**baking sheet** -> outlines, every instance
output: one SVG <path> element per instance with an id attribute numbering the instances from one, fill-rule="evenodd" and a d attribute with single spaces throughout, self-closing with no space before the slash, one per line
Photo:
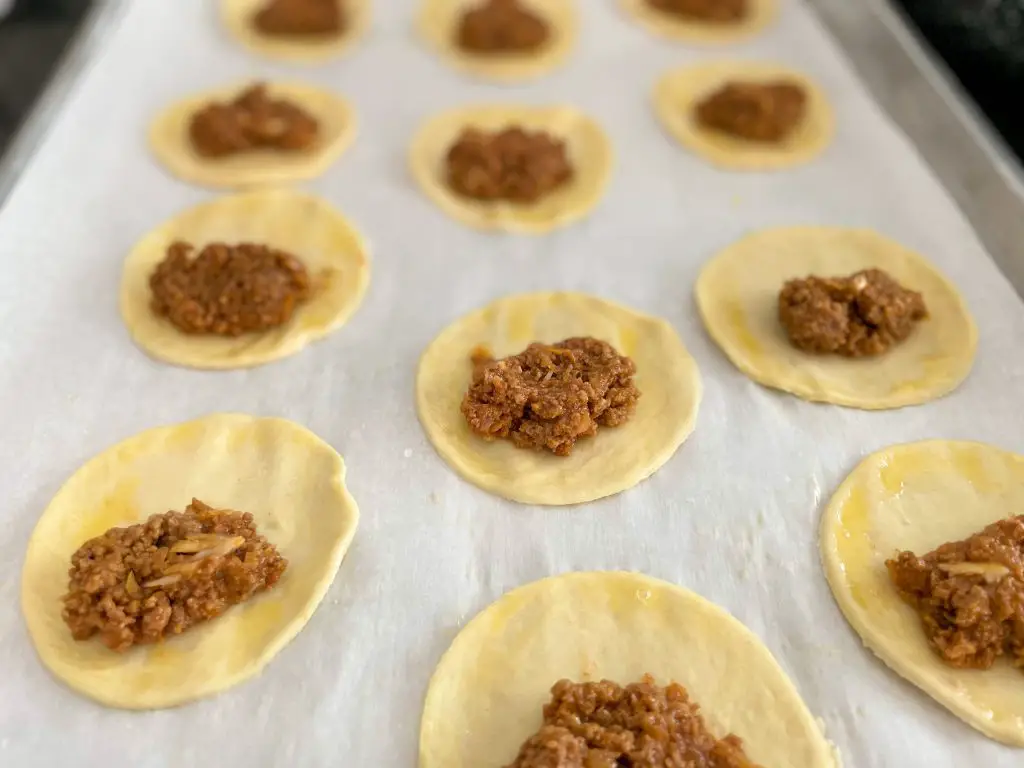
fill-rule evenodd
<path id="1" fill-rule="evenodd" d="M 257 60 L 227 39 L 208 0 L 136 1 L 74 92 L 0 215 L 0 388 L 4 433 L 0 448 L 0 483 L 8 491 L 0 539 L 0 653 L 6 664 L 0 711 L 0 765 L 336 765 L 413 766 L 421 705 L 429 674 L 461 625 L 506 590 L 546 575 L 577 569 L 634 569 L 687 586 L 730 610 L 765 640 L 851 766 L 1012 766 L 1024 755 L 976 734 L 865 652 L 834 604 L 817 561 L 816 530 L 821 504 L 861 457 L 890 443 L 934 437 L 978 439 L 1022 452 L 1024 416 L 1018 397 L 1024 378 L 1017 340 L 1024 337 L 1024 307 L 911 146 L 876 108 L 807 9 L 785 1 L 779 24 L 752 42 L 727 48 L 692 48 L 656 41 L 621 16 L 612 0 L 585 2 L 579 48 L 566 68 L 531 85 L 505 89 L 470 81 L 449 70 L 413 38 L 413 2 L 376 2 L 374 30 L 352 55 L 320 67 L 301 68 Z M 106 710 L 60 687 L 37 662 L 21 618 L 17 595 L 24 548 L 36 518 L 63 481 L 92 455 L 137 431 L 215 411 L 285 416 L 308 426 L 339 449 L 349 464 L 349 487 L 362 508 L 361 528 L 327 598 L 305 630 L 258 678 L 221 696 L 170 711 L 137 714 Z M 366 302 L 347 327 L 294 358 L 258 369 L 226 373 L 189 372 L 152 361 L 130 344 L 115 303 L 122 260 L 135 240 L 165 218 L 212 195 L 169 178 L 147 155 L 144 130 L 153 113 L 180 95 L 253 76 L 304 78 L 347 95 L 359 110 L 362 134 L 347 155 L 310 189 L 334 202 L 364 230 L 374 247 L 373 274 Z M 589 291 L 664 317 L 674 324 L 701 366 L 706 391 L 695 434 L 651 480 L 617 497 L 570 510 L 523 507 L 496 499 L 459 480 L 432 451 L 415 418 L 412 392 L 416 358 L 452 318 L 509 292 L 555 288 Z M 870 226 L 926 254 L 960 286 L 980 326 L 979 354 L 973 375 L 955 395 L 923 407 L 873 414 L 813 405 L 760 388 L 734 370 L 700 328 L 691 290 L 700 265 L 718 249 L 757 227 L 814 223 Z M 618 150 L 618 165 L 607 195 L 590 220 L 546 237 L 493 236 L 467 230 L 438 212 L 415 188 L 405 168 L 405 149 L 419 122 L 438 110 L 467 102 L 504 100 L 576 104 L 603 122 Z M 818 163 L 786 173 L 740 176 L 710 169 L 665 138 L 652 115 L 648 93 L 664 69 L 723 56 L 774 59 L 815 74 L 832 98 L 839 119 L 836 141 Z"/>

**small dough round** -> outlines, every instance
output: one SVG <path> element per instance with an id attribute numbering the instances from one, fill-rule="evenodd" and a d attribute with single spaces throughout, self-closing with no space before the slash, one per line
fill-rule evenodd
<path id="1" fill-rule="evenodd" d="M 680 42 L 704 44 L 724 44 L 737 42 L 758 34 L 774 22 L 778 14 L 778 0 L 749 0 L 749 13 L 745 18 L 734 24 L 711 23 L 680 18 L 652 7 L 647 0 L 619 0 L 623 10 L 649 31 L 664 38 Z"/>
<path id="2" fill-rule="evenodd" d="M 821 555 L 825 573 L 839 607 L 868 648 L 895 671 L 977 730 L 1002 743 L 1024 747 L 1024 688 L 1021 670 L 1000 659 L 990 670 L 959 670 L 945 665 L 928 644 L 916 612 L 900 598 L 889 578 L 884 561 L 904 549 L 923 555 L 946 542 L 962 540 L 1004 517 L 1019 514 L 1024 507 L 1024 457 L 982 443 L 936 440 L 894 446 L 867 457 L 850 474 L 830 500 L 822 518 L 820 534 Z"/>
<path id="3" fill-rule="evenodd" d="M 809 162 L 816 157 L 830 144 L 835 132 L 835 117 L 824 91 L 807 76 L 781 65 L 744 61 L 725 61 L 681 68 L 665 73 L 656 84 L 653 95 L 655 113 L 666 131 L 676 140 L 706 161 L 721 168 L 739 171 L 768 171 L 785 169 Z M 799 84 L 807 94 L 806 112 L 802 121 L 785 140 L 775 143 L 750 141 L 704 127 L 698 122 L 695 112 L 697 104 L 732 80 L 764 83 L 782 79 Z"/>
<path id="4" fill-rule="evenodd" d="M 192 115 L 212 102 L 230 102 L 252 83 L 245 83 L 198 94 L 176 102 L 158 115 L 150 127 L 149 142 L 152 153 L 172 174 L 185 181 L 210 187 L 237 188 L 283 184 L 311 179 L 320 175 L 350 146 L 357 132 L 356 114 L 348 102 L 333 93 L 308 85 L 297 83 L 267 83 L 269 98 L 288 100 L 312 115 L 319 123 L 320 134 L 315 144 L 307 150 L 291 152 L 263 149 L 248 151 L 221 158 L 204 158 L 194 150 L 189 131 Z"/>
<path id="5" fill-rule="evenodd" d="M 539 50 L 526 53 L 475 55 L 460 48 L 454 39 L 457 27 L 464 11 L 481 4 L 484 0 L 423 0 L 418 21 L 419 33 L 450 65 L 469 74 L 500 82 L 517 82 L 542 76 L 550 72 L 565 62 L 575 45 L 578 24 L 574 0 L 522 0 L 524 7 L 546 20 L 549 31 L 549 39 Z"/>
<path id="6" fill-rule="evenodd" d="M 697 365 L 669 323 L 599 298 L 573 293 L 536 293 L 507 297 L 469 314 L 449 326 L 427 347 L 420 360 L 416 383 L 417 411 L 428 437 L 442 458 L 463 478 L 488 491 L 517 502 L 546 505 L 577 504 L 612 495 L 632 487 L 657 471 L 693 431 L 703 390 Z M 522 352 L 534 340 L 551 343 L 577 336 L 590 336 L 609 343 L 636 363 L 635 383 L 641 394 L 634 416 L 622 426 L 601 428 L 594 437 L 578 440 L 570 456 L 560 457 L 544 452 L 517 448 L 508 440 L 485 441 L 472 432 L 459 409 L 472 377 L 471 351 L 483 344 L 497 359 Z"/>
<path id="7" fill-rule="evenodd" d="M 264 35 L 256 29 L 252 22 L 254 15 L 267 4 L 268 0 L 220 0 L 222 20 L 232 36 L 252 51 L 265 57 L 309 64 L 323 62 L 347 52 L 368 30 L 371 22 L 372 0 L 340 0 L 347 15 L 347 25 L 341 36 L 319 39 L 307 39 L 301 36 L 289 37 L 275 37 Z"/>
<path id="8" fill-rule="evenodd" d="M 897 408 L 931 401 L 951 392 L 970 374 L 977 343 L 977 328 L 956 288 L 922 256 L 870 230 L 827 227 L 772 228 L 747 236 L 719 253 L 705 266 L 696 283 L 696 303 L 709 334 L 741 371 L 761 384 L 795 394 L 807 400 L 872 410 Z M 905 287 L 922 293 L 930 316 L 916 327 L 910 337 L 878 357 L 853 359 L 835 355 L 812 355 L 792 346 L 778 318 L 778 295 L 786 280 L 814 275 L 824 277 L 845 276 L 873 266 L 884 270 Z"/>
<path id="9" fill-rule="evenodd" d="M 611 142 L 597 122 L 575 109 L 565 106 L 545 108 L 541 107 L 504 105 L 466 107 L 445 112 L 431 119 L 422 126 L 412 142 L 409 159 L 412 174 L 427 196 L 449 215 L 465 224 L 481 229 L 540 234 L 583 218 L 597 205 L 609 181 L 614 159 Z M 530 204 L 479 201 L 460 195 L 449 187 L 446 176 L 446 158 L 448 151 L 464 128 L 473 127 L 488 131 L 498 131 L 514 124 L 531 131 L 542 130 L 566 142 L 568 157 L 575 174 L 570 181 Z"/>
<path id="10" fill-rule="evenodd" d="M 549 688 L 561 678 L 581 682 L 609 679 L 625 686 L 651 673 L 660 686 L 675 681 L 687 688 L 712 733 L 720 739 L 730 732 L 742 738 L 747 755 L 758 764 L 775 768 L 837 768 L 834 748 L 825 738 L 794 686 L 760 639 L 727 612 L 694 593 L 670 583 L 636 573 L 616 572 L 583 572 L 552 577 L 515 589 L 481 612 L 463 628 L 441 660 L 429 684 L 421 725 L 419 768 L 499 768 L 513 761 L 521 744 L 540 727 L 542 706 L 550 700 Z"/>
<path id="11" fill-rule="evenodd" d="M 369 252 L 360 232 L 324 200 L 289 190 L 268 190 L 225 197 L 188 209 L 151 232 L 135 245 L 125 262 L 120 295 L 120 311 L 134 341 L 152 357 L 177 365 L 205 369 L 226 369 L 256 366 L 292 355 L 343 325 L 359 306 L 369 281 Z M 266 244 L 292 253 L 303 261 L 312 279 L 312 296 L 297 309 L 288 323 L 265 332 L 234 337 L 186 334 L 150 309 L 151 293 L 148 281 L 157 264 L 165 258 L 168 246 L 177 239 L 189 242 L 199 249 L 212 242 Z"/>
<path id="12" fill-rule="evenodd" d="M 69 687 L 107 706 L 130 709 L 166 708 L 221 692 L 258 674 L 305 625 L 329 588 L 359 523 L 357 505 L 344 486 L 345 464 L 336 451 L 305 428 L 281 419 L 220 414 L 173 426 L 150 429 L 102 452 L 77 471 L 63 486 L 41 516 L 30 539 L 22 575 L 22 608 L 32 640 L 44 665 Z M 290 563 L 275 587 L 184 633 L 155 645 L 136 646 L 121 654 L 110 650 L 97 640 L 75 641 L 61 616 L 61 599 L 67 589 L 70 558 L 80 545 L 112 528 L 145 521 L 152 514 L 183 510 L 194 496 L 216 507 L 253 513 L 258 529 Z"/>

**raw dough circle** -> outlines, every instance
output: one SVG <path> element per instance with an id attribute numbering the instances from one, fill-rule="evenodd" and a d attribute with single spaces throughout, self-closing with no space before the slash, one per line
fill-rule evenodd
<path id="1" fill-rule="evenodd" d="M 423 0 L 418 21 L 419 33 L 449 64 L 462 71 L 487 79 L 504 82 L 518 82 L 547 74 L 565 61 L 575 45 L 578 25 L 574 0 L 522 0 L 523 6 L 547 20 L 550 38 L 540 50 L 527 53 L 477 55 L 464 51 L 456 44 L 454 36 L 462 15 L 467 9 L 481 4 L 482 0 Z"/>
<path id="2" fill-rule="evenodd" d="M 1024 688 L 1021 684 L 1021 671 L 1002 659 L 987 671 L 958 670 L 944 664 L 929 646 L 915 611 L 900 599 L 889 578 L 884 562 L 899 550 L 910 550 L 921 556 L 945 542 L 964 539 L 996 521 L 1024 510 L 1024 457 L 979 443 L 935 440 L 891 447 L 865 458 L 846 479 L 829 502 L 821 521 L 820 546 L 825 574 L 842 612 L 866 644 L 883 662 L 977 730 L 1000 742 L 1024 747 Z"/>
<path id="3" fill-rule="evenodd" d="M 360 233 L 339 213 L 319 198 L 287 190 L 270 190 L 228 196 L 191 208 L 153 230 L 134 246 L 126 261 L 121 284 L 120 307 L 123 318 L 135 342 L 154 358 L 182 366 L 206 369 L 227 369 L 254 366 L 289 356 L 341 326 L 358 308 L 369 281 L 368 249 Z M 229 243 L 254 242 L 280 248 L 298 256 L 306 266 L 314 285 L 312 297 L 297 309 L 289 323 L 266 332 L 233 337 L 185 334 L 165 319 L 154 314 L 150 308 L 149 278 L 158 263 L 165 258 L 168 245 L 179 238 L 199 247 L 217 241 Z"/>
<path id="4" fill-rule="evenodd" d="M 687 687 L 712 732 L 720 738 L 731 732 L 742 738 L 746 752 L 758 764 L 775 768 L 832 768 L 838 764 L 831 744 L 827 741 L 789 678 L 757 636 L 725 611 L 687 589 L 640 574 L 621 572 L 586 572 L 552 577 L 515 589 L 481 612 L 460 632 L 439 663 L 428 688 L 421 726 L 419 768 L 498 768 L 513 761 L 521 744 L 541 725 L 541 708 L 549 699 L 549 688 L 561 678 L 579 682 L 609 679 L 625 685 L 651 673 L 662 686 L 673 680 Z"/>
<path id="5" fill-rule="evenodd" d="M 619 0 L 623 10 L 649 31 L 662 37 L 679 42 L 721 44 L 737 42 L 758 34 L 775 21 L 778 13 L 777 0 L 749 0 L 749 13 L 746 18 L 735 24 L 710 23 L 678 18 L 649 6 L 648 0 Z"/>
<path id="6" fill-rule="evenodd" d="M 371 22 L 371 0 L 341 0 L 348 17 L 348 25 L 339 37 L 312 40 L 299 36 L 287 38 L 268 36 L 260 33 L 252 24 L 252 17 L 266 4 L 268 0 L 220 0 L 222 19 L 230 33 L 245 46 L 256 53 L 267 57 L 302 63 L 319 63 L 345 53 L 360 38 L 367 32 Z"/>
<path id="7" fill-rule="evenodd" d="M 757 62 L 725 61 L 676 69 L 663 75 L 656 84 L 653 95 L 655 113 L 665 129 L 673 138 L 705 160 L 719 167 L 730 170 L 765 171 L 785 169 L 805 163 L 817 157 L 830 143 L 835 133 L 835 117 L 823 90 L 805 75 L 784 66 Z M 732 80 L 751 82 L 768 82 L 780 79 L 795 82 L 805 89 L 807 101 L 804 119 L 785 140 L 777 143 L 749 141 L 700 126 L 694 111 L 697 104 Z"/>
<path id="8" fill-rule="evenodd" d="M 282 184 L 310 179 L 320 175 L 351 145 L 357 130 L 355 112 L 343 98 L 324 90 L 300 83 L 267 83 L 268 97 L 276 99 L 286 99 L 308 112 L 319 122 L 320 134 L 314 146 L 307 150 L 292 152 L 259 149 L 216 159 L 205 158 L 195 152 L 189 134 L 191 119 L 196 112 L 213 101 L 230 102 L 251 84 L 246 83 L 197 94 L 177 102 L 159 114 L 150 127 L 149 140 L 151 151 L 164 166 L 180 179 L 205 186 L 234 188 Z"/>
<path id="9" fill-rule="evenodd" d="M 540 234 L 581 219 L 595 207 L 602 196 L 610 178 L 614 155 L 610 141 L 600 126 L 590 118 L 573 108 L 564 106 L 549 108 L 505 105 L 464 107 L 439 114 L 423 125 L 412 142 L 409 159 L 412 174 L 427 196 L 453 218 L 476 228 Z M 464 128 L 472 126 L 488 131 L 497 131 L 514 124 L 529 130 L 543 130 L 566 142 L 568 156 L 576 174 L 568 183 L 530 204 L 516 204 L 505 201 L 485 202 L 461 196 L 452 190 L 446 181 L 446 154 Z"/>
<path id="10" fill-rule="evenodd" d="M 71 688 L 105 705 L 128 709 L 153 709 L 173 706 L 220 692 L 256 675 L 306 624 L 329 588 L 357 527 L 358 507 L 344 486 L 345 464 L 335 450 L 304 428 L 282 419 L 220 414 L 173 426 L 150 429 L 102 452 L 77 471 L 64 485 L 41 516 L 30 539 L 22 576 L 22 607 L 31 638 L 44 665 Z M 185 633 L 157 645 L 135 647 L 122 654 L 109 650 L 97 640 L 75 641 L 61 617 L 61 598 L 66 590 L 70 556 L 83 543 L 113 527 L 142 522 L 151 514 L 184 509 L 194 496 L 214 506 L 253 513 L 260 531 L 290 562 L 276 587 Z"/>
<path id="11" fill-rule="evenodd" d="M 810 400 L 866 409 L 888 409 L 928 402 L 953 391 L 970 373 L 977 343 L 977 329 L 960 294 L 940 272 L 921 256 L 871 230 L 824 227 L 773 228 L 747 236 L 719 253 L 705 266 L 696 284 L 696 301 L 707 330 L 736 367 L 757 382 Z M 836 355 L 812 355 L 792 347 L 778 318 L 777 296 L 786 280 L 810 275 L 843 276 L 871 267 L 882 268 L 907 288 L 921 292 L 930 314 L 906 340 L 879 357 L 852 359 Z"/>
<path id="12" fill-rule="evenodd" d="M 618 493 L 639 483 L 661 468 L 694 429 L 702 391 L 698 367 L 669 323 L 599 298 L 573 293 L 534 293 L 504 298 L 461 318 L 444 330 L 425 350 L 419 364 L 416 383 L 417 412 L 427 434 L 438 453 L 463 478 L 488 491 L 516 502 L 548 505 L 578 504 Z M 507 440 L 486 441 L 471 432 L 459 408 L 472 378 L 471 351 L 483 344 L 498 358 L 520 353 L 533 341 L 554 342 L 576 336 L 591 336 L 607 342 L 636 362 L 635 382 L 641 394 L 635 415 L 621 427 L 599 429 L 597 436 L 578 441 L 569 457 L 557 457 L 548 453 L 516 448 Z"/>

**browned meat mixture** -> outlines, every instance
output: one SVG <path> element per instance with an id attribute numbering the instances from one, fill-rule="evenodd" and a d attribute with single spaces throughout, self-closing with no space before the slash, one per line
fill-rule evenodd
<path id="1" fill-rule="evenodd" d="M 624 423 L 633 415 L 640 393 L 632 381 L 636 370 L 632 359 L 620 355 L 607 343 L 588 337 L 568 339 L 551 345 L 532 342 L 523 353 L 495 361 L 483 358 L 478 349 L 474 357 L 473 380 L 460 408 L 472 430 L 486 439 L 508 438 L 518 447 L 549 451 L 559 456 L 568 456 L 579 438 L 595 436 L 599 427 L 615 427 Z"/>
<path id="2" fill-rule="evenodd" d="M 622 687 L 612 682 L 582 683 L 560 680 L 551 689 L 552 699 L 543 709 L 543 727 L 523 744 L 515 761 L 505 768 L 706 768 L 760 768 L 746 756 L 740 738 L 730 734 L 720 741 L 709 732 L 696 703 L 690 700 L 684 687 L 674 682 L 663 688 L 655 685 L 654 679 L 647 674 L 641 682 Z"/>
<path id="3" fill-rule="evenodd" d="M 921 557 L 905 550 L 886 563 L 890 577 L 901 597 L 918 611 L 923 629 L 932 648 L 948 665 L 959 668 L 989 669 L 999 656 L 1007 655 L 1016 667 L 1024 667 L 1024 515 L 997 522 L 962 541 L 946 543 Z"/>
<path id="4" fill-rule="evenodd" d="M 868 269 L 847 277 L 831 278 L 810 277 L 788 281 L 779 294 L 779 317 L 793 345 L 804 351 L 814 353 L 832 353 L 855 358 L 881 354 L 910 335 L 917 323 L 928 317 L 922 294 L 904 288 L 886 273 L 878 269 Z"/>
<path id="5" fill-rule="evenodd" d="M 242 92 L 234 101 L 227 103 L 212 102 L 194 114 L 189 125 L 189 133 L 192 144 L 198 154 L 214 158 L 259 148 L 267 148 L 288 151 L 304 150 L 315 144 L 320 126 L 314 117 L 296 105 L 286 100 L 270 99 L 263 84 L 258 84 Z"/>
<path id="6" fill-rule="evenodd" d="M 490 133 L 472 128 L 465 129 L 450 149 L 447 156 L 447 172 L 449 184 L 457 193 L 474 199 L 490 201 L 502 199 L 520 203 L 531 203 L 570 180 L 574 173 L 567 155 L 565 143 L 542 131 L 530 132 L 515 126 L 495 133 Z"/>
<path id="7" fill-rule="evenodd" d="M 310 278 L 303 263 L 291 254 L 262 245 L 245 243 L 233 246 L 217 243 L 207 245 L 193 258 L 193 246 L 182 241 L 170 244 L 166 257 L 149 277 L 152 294 L 151 308 L 158 315 L 166 318 L 185 333 L 234 336 L 271 329 L 288 322 L 297 306 L 308 298 L 311 292 Z"/>
<path id="8" fill-rule="evenodd" d="M 704 127 L 725 133 L 738 138 L 756 142 L 777 143 L 786 139 L 805 117 L 807 99 L 806 92 L 800 85 L 784 81 L 761 83 L 735 81 L 729 82 L 699 103 L 696 108 L 697 121 Z"/>
<path id="9" fill-rule="evenodd" d="M 518 0 L 484 0 L 483 4 L 468 10 L 464 13 L 457 27 L 457 44 L 464 50 L 477 54 L 524 52 L 535 50 L 547 41 L 549 34 L 548 26 L 543 18 L 533 13 Z"/>
<path id="10" fill-rule="evenodd" d="M 86 640 L 96 635 L 111 650 L 122 652 L 137 644 L 149 644 L 182 633 L 197 624 L 221 616 L 230 606 L 246 601 L 256 593 L 274 587 L 289 564 L 263 536 L 257 533 L 251 514 L 211 508 L 195 498 L 183 513 L 171 511 L 151 516 L 145 523 L 113 529 L 84 543 L 71 557 L 68 592 L 63 598 L 63 617 L 76 640 Z"/>
<path id="11" fill-rule="evenodd" d="M 346 18 L 341 0 L 270 0 L 253 16 L 253 23 L 257 30 L 268 36 L 337 36 L 345 30 Z"/>
<path id="12" fill-rule="evenodd" d="M 648 4 L 653 8 L 678 17 L 711 23 L 726 24 L 742 21 L 748 14 L 748 0 L 647 0 Z"/>

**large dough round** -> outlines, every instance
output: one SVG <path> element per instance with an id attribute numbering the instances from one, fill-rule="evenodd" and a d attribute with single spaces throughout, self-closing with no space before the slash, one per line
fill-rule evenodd
<path id="1" fill-rule="evenodd" d="M 805 75 L 784 66 L 755 62 L 725 61 L 686 67 L 668 72 L 658 80 L 653 95 L 655 113 L 665 129 L 673 138 L 702 158 L 719 167 L 732 170 L 759 171 L 779 170 L 808 162 L 820 154 L 832 140 L 835 130 L 834 114 L 822 89 Z M 749 141 L 704 127 L 698 122 L 695 112 L 697 104 L 733 79 L 751 82 L 770 82 L 779 79 L 795 82 L 805 89 L 807 101 L 804 119 L 784 141 L 773 143 Z"/>
<path id="2" fill-rule="evenodd" d="M 238 415 L 214 415 L 183 424 L 149 430 L 112 447 L 88 462 L 67 481 L 41 516 L 30 539 L 22 576 L 22 606 L 28 629 L 41 659 L 55 676 L 80 693 L 109 706 L 132 709 L 170 707 L 220 692 L 256 675 L 306 624 L 328 589 L 356 530 L 359 510 L 344 486 L 345 465 L 335 450 L 306 429 L 286 420 Z M 70 556 L 83 543 L 113 527 L 142 522 L 151 514 L 183 510 L 194 496 L 214 506 L 253 513 L 259 529 L 290 563 L 276 587 L 185 633 L 154 646 L 137 646 L 122 654 L 109 650 L 97 640 L 75 641 L 61 617 L 61 596 L 67 591 Z"/>
<path id="3" fill-rule="evenodd" d="M 289 356 L 341 326 L 357 309 L 369 281 L 368 249 L 360 233 L 325 201 L 291 190 L 253 192 L 223 198 L 191 208 L 158 227 L 135 245 L 124 264 L 120 300 L 122 316 L 135 342 L 151 356 L 174 364 L 203 369 L 224 369 L 254 366 Z M 263 333 L 231 337 L 186 334 L 150 310 L 149 278 L 158 263 L 165 258 L 168 245 L 178 238 L 199 247 L 217 241 L 229 243 L 255 242 L 287 250 L 302 259 L 313 281 L 313 293 L 286 324 Z"/>
<path id="4" fill-rule="evenodd" d="M 824 227 L 773 228 L 750 235 L 723 250 L 706 265 L 696 283 L 696 303 L 709 333 L 736 366 L 756 382 L 811 400 L 866 409 L 885 409 L 923 403 L 951 392 L 967 377 L 972 365 L 977 342 L 977 330 L 961 296 L 939 271 L 920 255 L 870 230 Z M 921 292 L 930 314 L 906 340 L 879 357 L 852 359 L 836 355 L 811 355 L 792 346 L 778 318 L 778 294 L 786 280 L 810 275 L 843 276 L 871 267 L 883 268 L 905 287 Z"/>
<path id="5" fill-rule="evenodd" d="M 300 83 L 267 83 L 269 98 L 289 100 L 309 113 L 318 120 L 320 133 L 315 145 L 306 150 L 294 152 L 260 149 L 215 159 L 201 156 L 194 149 L 189 134 L 192 115 L 213 101 L 230 102 L 250 84 L 246 83 L 201 93 L 176 102 L 158 115 L 150 127 L 149 140 L 151 151 L 165 167 L 182 180 L 206 186 L 234 188 L 282 184 L 310 179 L 320 175 L 349 147 L 355 137 L 357 128 L 355 112 L 343 98 L 324 90 Z"/>
<path id="6" fill-rule="evenodd" d="M 1001 659 L 989 671 L 957 670 L 944 664 L 929 646 L 915 611 L 901 600 L 891 582 L 884 563 L 900 549 L 923 555 L 945 542 L 961 540 L 1004 517 L 1020 514 L 1024 506 L 1024 457 L 979 443 L 937 440 L 894 446 L 865 458 L 838 489 L 825 510 L 820 531 L 821 557 L 828 581 L 842 612 L 867 645 L 883 662 L 977 730 L 1000 742 L 1024 747 L 1024 673 Z"/>
<path id="7" fill-rule="evenodd" d="M 498 55 L 475 55 L 465 51 L 456 44 L 455 37 L 458 22 L 467 9 L 481 4 L 482 0 L 423 0 L 418 20 L 419 33 L 449 64 L 464 72 L 495 81 L 515 82 L 543 76 L 565 62 L 575 44 L 578 25 L 574 0 L 522 0 L 524 6 L 547 21 L 550 37 L 541 49 L 527 53 L 517 53 Z"/>
<path id="8" fill-rule="evenodd" d="M 287 38 L 267 36 L 259 32 L 252 23 L 253 16 L 266 4 L 267 0 L 220 0 L 222 19 L 229 32 L 241 43 L 254 52 L 267 57 L 303 63 L 319 63 L 344 53 L 367 32 L 371 22 L 372 0 L 342 0 L 348 19 L 348 25 L 340 36 L 321 40 L 307 39 L 299 36 Z"/>
<path id="9" fill-rule="evenodd" d="M 535 293 L 501 299 L 454 322 L 433 341 L 421 356 L 416 383 L 417 410 L 427 435 L 442 458 L 465 479 L 492 493 L 518 502 L 551 505 L 577 504 L 618 493 L 649 477 L 667 461 L 694 429 L 702 391 L 698 367 L 669 323 L 598 298 L 572 293 Z M 553 342 L 576 336 L 590 336 L 607 342 L 636 362 L 635 382 L 641 394 L 634 417 L 620 427 L 600 429 L 595 437 L 579 440 L 568 458 L 515 447 L 507 440 L 486 441 L 471 432 L 459 407 L 472 379 L 471 351 L 483 344 L 498 358 L 520 353 L 532 341 Z"/>
<path id="10" fill-rule="evenodd" d="M 720 44 L 733 43 L 758 34 L 775 21 L 778 11 L 777 0 L 749 0 L 750 11 L 746 18 L 735 24 L 718 24 L 678 18 L 649 6 L 648 0 L 620 0 L 620 4 L 624 11 L 649 31 L 662 37 L 679 42 Z"/>
<path id="11" fill-rule="evenodd" d="M 590 118 L 573 108 L 564 106 L 550 108 L 505 105 L 465 107 L 440 114 L 423 125 L 412 142 L 409 159 L 412 174 L 427 196 L 453 218 L 480 229 L 503 230 L 526 233 L 542 233 L 583 218 L 597 205 L 609 180 L 614 159 L 611 143 L 601 127 Z M 567 152 L 576 174 L 571 181 L 530 204 L 515 204 L 507 201 L 485 202 L 462 196 L 453 191 L 446 182 L 446 153 L 465 127 L 475 127 L 488 131 L 500 130 L 513 124 L 532 130 L 543 130 L 567 142 Z"/>
<path id="12" fill-rule="evenodd" d="M 419 768 L 498 768 L 514 760 L 520 745 L 541 725 L 541 708 L 549 699 L 549 688 L 559 679 L 568 678 L 578 682 L 608 679 L 626 685 L 649 673 L 663 686 L 673 680 L 685 686 L 699 706 L 711 732 L 720 738 L 731 732 L 742 738 L 749 758 L 770 768 L 834 768 L 837 758 L 791 681 L 759 639 L 725 611 L 692 592 L 648 576 L 622 572 L 589 572 L 551 577 L 511 591 L 474 618 L 457 636 L 439 663 L 428 688 L 421 726 Z"/>

